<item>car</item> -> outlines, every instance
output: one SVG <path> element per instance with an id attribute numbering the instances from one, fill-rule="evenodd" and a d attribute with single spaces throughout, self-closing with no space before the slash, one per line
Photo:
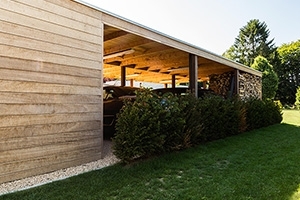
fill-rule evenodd
<path id="1" fill-rule="evenodd" d="M 104 139 L 108 139 L 114 136 L 115 132 L 115 127 L 117 116 L 124 104 L 124 100 L 126 99 L 133 100 L 136 98 L 136 91 L 141 88 L 134 87 L 122 86 L 115 86 L 112 85 L 108 86 L 104 86 L 103 89 L 103 121 Z"/>
<path id="2" fill-rule="evenodd" d="M 179 96 L 187 95 L 189 92 L 189 88 L 183 87 L 178 87 L 174 88 L 158 88 L 151 90 L 157 94 L 161 95 L 169 92 Z M 210 89 L 205 89 L 199 88 L 198 91 L 198 98 L 202 98 L 206 95 L 215 95 L 214 91 Z"/>

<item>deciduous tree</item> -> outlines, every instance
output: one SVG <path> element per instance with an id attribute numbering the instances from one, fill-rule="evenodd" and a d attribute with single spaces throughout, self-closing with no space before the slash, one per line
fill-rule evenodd
<path id="1" fill-rule="evenodd" d="M 262 98 L 265 99 L 274 99 L 276 92 L 278 88 L 278 78 L 276 73 L 273 69 L 273 66 L 269 63 L 267 59 L 261 56 L 259 56 L 254 59 L 254 63 L 251 66 L 251 68 L 255 69 L 262 72 Z"/>
<path id="2" fill-rule="evenodd" d="M 277 98 L 281 100 L 282 103 L 287 104 L 294 104 L 295 100 L 296 89 L 300 86 L 300 40 L 286 44 L 284 44 L 277 49 L 278 54 L 282 64 L 274 66 L 274 70 L 275 70 L 279 78 L 279 88 L 277 92 Z"/>
<path id="3" fill-rule="evenodd" d="M 300 109 L 300 87 L 298 87 L 296 94 L 296 98 L 295 105 L 297 109 Z"/>

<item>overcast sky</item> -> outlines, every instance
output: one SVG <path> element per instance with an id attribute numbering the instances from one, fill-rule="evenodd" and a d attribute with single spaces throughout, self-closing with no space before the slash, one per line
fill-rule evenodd
<path id="1" fill-rule="evenodd" d="M 258 19 L 262 22 L 266 23 L 270 32 L 270 39 L 274 38 L 277 47 L 284 43 L 288 43 L 300 39 L 300 0 L 81 0 L 95 6 L 163 33 L 200 47 L 217 54 L 221 54 L 232 45 L 239 32 L 240 28 L 247 24 L 250 19 Z"/>

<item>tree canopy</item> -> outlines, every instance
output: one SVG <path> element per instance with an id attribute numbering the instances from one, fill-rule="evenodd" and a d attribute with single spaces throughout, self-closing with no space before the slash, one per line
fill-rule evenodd
<path id="1" fill-rule="evenodd" d="M 274 57 L 273 53 L 274 53 L 276 49 L 273 40 L 275 39 L 268 40 L 270 32 L 267 27 L 266 22 L 261 22 L 257 19 L 252 19 L 244 26 L 240 29 L 239 34 L 234 43 L 227 51 L 223 53 L 223 56 L 245 65 L 251 66 L 257 56 L 262 56 L 270 60 Z"/>
<path id="2" fill-rule="evenodd" d="M 277 49 L 278 54 L 282 64 L 274 66 L 274 70 L 275 70 L 279 78 L 279 88 L 277 94 L 277 98 L 281 100 L 282 103 L 289 104 L 294 104 L 295 100 L 295 96 L 297 88 L 298 87 L 300 86 L 300 40 L 286 44 L 284 44 Z"/>
<path id="3" fill-rule="evenodd" d="M 297 109 L 300 109 L 300 87 L 298 87 L 296 94 L 296 98 L 295 105 Z"/>
<path id="4" fill-rule="evenodd" d="M 273 68 L 272 64 L 271 66 L 267 59 L 262 56 L 259 56 L 254 59 L 254 63 L 251 66 L 251 68 L 255 69 L 262 72 L 262 98 L 265 99 L 274 99 L 276 92 L 278 88 L 278 79 L 277 75 L 273 69 Z"/>

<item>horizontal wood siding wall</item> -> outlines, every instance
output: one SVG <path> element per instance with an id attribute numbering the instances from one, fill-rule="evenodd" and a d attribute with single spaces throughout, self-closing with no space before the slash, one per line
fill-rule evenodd
<path id="1" fill-rule="evenodd" d="M 18 179 L 84 163 L 101 158 L 102 138 L 102 42 L 103 26 L 101 20 L 101 13 L 72 1 L 62 0 L 1 0 L 0 7 L 0 137 L 0 183 Z"/>

